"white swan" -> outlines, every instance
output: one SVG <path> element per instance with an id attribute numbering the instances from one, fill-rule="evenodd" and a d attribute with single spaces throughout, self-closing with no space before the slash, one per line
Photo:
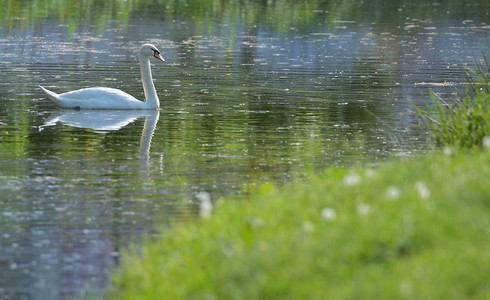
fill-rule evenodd
<path id="1" fill-rule="evenodd" d="M 140 63 L 141 75 L 146 101 L 141 101 L 126 93 L 120 90 L 111 88 L 98 87 L 81 89 L 61 94 L 57 94 L 41 86 L 39 86 L 46 94 L 46 96 L 58 106 L 62 108 L 75 109 L 118 109 L 141 110 L 158 109 L 160 105 L 158 97 L 153 83 L 149 59 L 152 56 L 161 61 L 165 61 L 160 54 L 160 51 L 154 46 L 150 44 L 144 44 L 140 49 L 138 55 Z"/>

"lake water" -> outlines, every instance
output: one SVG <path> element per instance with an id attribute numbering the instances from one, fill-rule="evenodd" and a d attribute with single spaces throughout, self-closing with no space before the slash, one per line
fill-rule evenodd
<path id="1" fill-rule="evenodd" d="M 425 133 L 417 130 L 409 101 L 422 105 L 429 99 L 428 90 L 432 89 L 451 101 L 464 91 L 465 68 L 474 66 L 489 49 L 490 5 L 488 1 L 278 1 L 94 1 L 24 1 L 0 0 L 0 216 L 0 299 L 66 299 L 84 296 L 89 290 L 97 295 L 107 285 L 110 269 L 120 261 L 120 249 L 141 239 L 158 235 L 158 229 L 176 222 L 197 218 L 199 211 L 198 193 L 207 192 L 213 200 L 245 193 L 249 186 L 266 182 L 285 184 L 293 177 L 330 167 L 379 162 L 393 156 L 418 155 L 425 147 Z M 152 62 L 153 76 L 162 107 L 160 112 L 89 111 L 57 110 L 36 86 L 43 85 L 59 93 L 83 87 L 100 86 L 119 88 L 141 99 L 143 95 L 135 51 L 145 42 L 156 44 L 167 63 Z"/>

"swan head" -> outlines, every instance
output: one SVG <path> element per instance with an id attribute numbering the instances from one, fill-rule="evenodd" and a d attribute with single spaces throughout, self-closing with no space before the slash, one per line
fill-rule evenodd
<path id="1" fill-rule="evenodd" d="M 139 51 L 140 55 L 147 57 L 151 57 L 152 56 L 159 60 L 163 62 L 165 61 L 160 52 L 154 45 L 150 44 L 144 44 L 140 49 Z"/>

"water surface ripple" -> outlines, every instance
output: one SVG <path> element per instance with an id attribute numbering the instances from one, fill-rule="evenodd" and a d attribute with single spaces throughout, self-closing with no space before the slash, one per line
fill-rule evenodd
<path id="1" fill-rule="evenodd" d="M 330 167 L 379 162 L 393 156 L 415 155 L 424 149 L 425 134 L 415 127 L 417 120 L 409 113 L 412 101 L 420 106 L 428 101 L 430 88 L 450 101 L 464 91 L 467 68 L 481 60 L 481 51 L 489 51 L 489 1 L 363 1 L 220 1 L 178 1 L 162 4 L 158 1 L 59 1 L 43 0 L 23 1 L 3 0 L 0 16 L 0 299 L 66 299 L 100 293 L 107 286 L 109 270 L 119 263 L 121 249 L 130 243 L 157 236 L 160 229 L 199 216 L 198 192 L 209 192 L 213 200 L 244 193 L 250 185 L 271 181 L 285 183 L 293 177 Z M 166 64 L 153 63 L 153 76 L 162 107 L 161 112 L 101 112 L 57 110 L 37 88 L 41 84 L 59 93 L 91 85 L 119 88 L 139 98 L 144 98 L 135 51 L 145 42 L 151 42 L 162 50 Z"/>

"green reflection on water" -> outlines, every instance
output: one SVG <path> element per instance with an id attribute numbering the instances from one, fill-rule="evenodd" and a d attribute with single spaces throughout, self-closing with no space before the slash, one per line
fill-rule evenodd
<path id="1" fill-rule="evenodd" d="M 15 27 L 21 26 L 25 29 L 42 19 L 55 18 L 65 23 L 70 31 L 78 31 L 80 27 L 91 26 L 94 32 L 99 32 L 108 27 L 128 25 L 132 14 L 142 11 L 150 12 L 150 16 L 158 20 L 170 20 L 178 22 L 191 22 L 197 24 L 196 32 L 203 34 L 210 34 L 215 23 L 220 23 L 233 25 L 237 23 L 256 25 L 262 24 L 268 26 L 269 30 L 277 32 L 304 31 L 311 27 L 327 26 L 331 28 L 342 27 L 342 20 L 400 24 L 411 18 L 422 19 L 431 19 L 464 18 L 485 20 L 490 5 L 484 0 L 469 1 L 453 0 L 434 3 L 421 0 L 413 1 L 392 1 L 386 0 L 364 1 L 346 0 L 328 1 L 324 0 L 308 1 L 277 0 L 273 1 L 242 1 L 208 0 L 171 1 L 153 0 L 116 0 L 106 1 L 96 0 L 80 1 L 70 0 L 66 1 L 46 0 L 1 0 L 0 4 L 4 9 L 0 10 L 0 19 L 4 28 L 10 30 Z"/>

